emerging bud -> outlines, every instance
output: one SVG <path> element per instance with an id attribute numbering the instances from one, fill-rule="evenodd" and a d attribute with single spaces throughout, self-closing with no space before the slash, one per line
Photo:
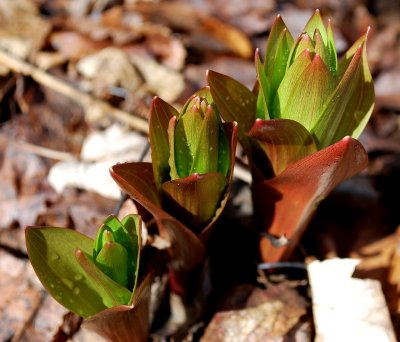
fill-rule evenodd
<path id="1" fill-rule="evenodd" d="M 205 174 L 213 172 L 218 172 L 226 176 L 229 170 L 230 162 L 228 139 L 220 121 L 219 116 L 214 109 L 208 102 L 206 98 L 195 96 L 186 105 L 183 112 L 176 118 L 172 118 L 168 130 L 169 135 L 170 157 L 169 162 L 171 170 L 171 178 L 172 180 L 186 177 L 193 174 Z"/>
<path id="2" fill-rule="evenodd" d="M 226 203 L 229 186 L 232 179 L 236 141 L 237 127 L 236 123 L 222 123 L 208 88 L 204 88 L 195 93 L 185 104 L 180 113 L 167 103 L 159 98 L 154 99 L 151 107 L 149 132 L 152 157 L 152 165 L 154 180 L 160 199 L 160 203 L 163 209 L 188 227 L 193 231 L 198 232 L 212 224 L 220 213 L 219 208 L 223 207 Z M 137 181 L 129 178 L 130 184 L 139 185 Z"/>
<path id="3" fill-rule="evenodd" d="M 371 77 L 366 58 L 366 40 L 368 32 L 351 47 L 342 59 L 338 62 L 334 39 L 330 21 L 326 29 L 323 23 L 319 11 L 316 11 L 305 27 L 303 33 L 294 41 L 282 19 L 278 16 L 272 28 L 267 44 L 264 63 L 262 66 L 257 53 L 256 58 L 257 71 L 260 88 L 257 109 L 257 118 L 266 119 L 289 119 L 299 122 L 311 133 L 319 149 L 326 147 L 338 141 L 347 135 L 357 138 L 364 128 L 372 112 L 374 103 L 374 91 Z"/>
<path id="4" fill-rule="evenodd" d="M 26 232 L 26 239 L 28 254 L 33 267 L 43 285 L 56 300 L 70 310 L 85 318 L 93 316 L 105 309 L 121 305 L 129 305 L 134 302 L 140 254 L 141 221 L 139 215 L 128 215 L 121 222 L 114 216 L 109 216 L 98 230 L 96 241 L 71 229 L 51 227 L 27 227 Z"/>
<path id="5" fill-rule="evenodd" d="M 137 260 L 136 256 L 138 248 L 138 238 L 135 229 L 135 222 L 133 222 L 133 217 L 127 216 L 121 223 L 115 216 L 109 216 L 104 222 L 98 231 L 93 250 L 93 260 L 102 271 L 112 279 L 121 285 L 129 289 L 133 287 L 137 265 Z"/>

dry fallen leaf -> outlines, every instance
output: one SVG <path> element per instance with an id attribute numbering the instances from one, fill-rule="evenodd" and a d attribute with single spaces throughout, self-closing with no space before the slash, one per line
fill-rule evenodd
<path id="1" fill-rule="evenodd" d="M 146 58 L 138 55 L 130 55 L 131 60 L 142 74 L 145 80 L 148 89 L 167 102 L 172 102 L 177 99 L 184 89 L 185 85 L 182 74 L 172 69 L 166 67 L 158 63 L 154 60 L 150 58 Z"/>
<path id="2" fill-rule="evenodd" d="M 143 2 L 136 4 L 128 5 L 127 7 L 142 14 L 147 20 L 173 28 L 189 32 L 192 43 L 199 44 L 205 49 L 218 50 L 228 50 L 243 58 L 250 58 L 253 54 L 253 47 L 248 37 L 238 29 L 212 16 L 188 3 L 181 1 L 174 1 L 170 2 L 163 2 L 150 4 Z"/>
<path id="3" fill-rule="evenodd" d="M 16 56 L 25 59 L 32 53 L 38 51 L 42 46 L 51 28 L 50 22 L 40 17 L 37 5 L 34 1 L 28 0 L 16 0 L 12 1 L 4 0 L 0 0 L 0 48 L 2 48 L 9 51 Z"/>
<path id="4" fill-rule="evenodd" d="M 110 93 L 110 88 L 113 86 L 118 86 L 123 88 L 129 92 L 134 92 L 139 88 L 142 83 L 142 79 L 129 59 L 128 55 L 120 49 L 112 47 L 109 47 L 80 59 L 76 66 L 77 70 L 87 79 L 91 81 L 89 85 L 89 90 L 93 90 L 96 95 L 100 97 L 104 92 Z"/>
<path id="5" fill-rule="evenodd" d="M 105 42 L 97 42 L 77 32 L 71 31 L 61 31 L 52 33 L 50 40 L 52 47 L 65 57 L 73 61 L 106 47 L 108 44 Z"/>
<path id="6" fill-rule="evenodd" d="M 15 257 L 0 249 L 0 290 L 1 294 L 0 299 L 0 341 L 10 341 L 13 337 L 16 341 L 23 334 L 25 326 L 32 318 L 40 304 L 41 300 L 41 293 L 30 285 L 26 271 L 28 263 L 24 260 Z"/>
<path id="7" fill-rule="evenodd" d="M 255 289 L 247 301 L 247 308 L 239 310 L 226 311 L 216 313 L 207 328 L 201 342 L 212 342 L 216 341 L 225 342 L 234 341 L 238 342 L 245 341 L 282 341 L 285 336 L 298 322 L 300 317 L 306 313 L 306 301 L 294 290 L 282 284 L 276 286 L 272 286 L 266 290 Z"/>
<path id="8" fill-rule="evenodd" d="M 34 224 L 38 216 L 46 211 L 46 201 L 53 197 L 54 193 L 42 182 L 47 173 L 47 168 L 41 158 L 34 154 L 21 150 L 9 145 L 6 150 L 3 164 L 0 173 L 1 180 L 0 185 L 0 228 L 7 228 L 14 222 L 18 222 L 21 227 Z"/>
<path id="9" fill-rule="evenodd" d="M 358 251 L 358 253 L 354 253 L 354 257 L 362 258 L 361 263 L 357 266 L 356 273 L 356 277 L 377 279 L 381 282 L 383 291 L 390 311 L 394 319 L 394 322 L 398 321 L 397 326 L 400 327 L 400 241 L 400 226 L 396 232 L 382 239 L 365 246 Z"/>

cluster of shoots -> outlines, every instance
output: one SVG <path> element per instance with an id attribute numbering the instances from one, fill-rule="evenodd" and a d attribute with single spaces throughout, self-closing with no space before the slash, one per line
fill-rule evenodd
<path id="1" fill-rule="evenodd" d="M 170 270 L 178 273 L 200 265 L 204 258 L 207 233 L 221 214 L 228 200 L 232 181 L 237 138 L 247 156 L 253 177 L 252 187 L 256 227 L 271 235 L 287 237 L 292 244 L 278 250 L 262 237 L 260 244 L 263 261 L 278 261 L 288 256 L 300 237 L 316 206 L 337 184 L 362 170 L 367 162 L 366 152 L 356 140 L 363 130 L 372 112 L 374 104 L 374 90 L 366 56 L 367 32 L 338 60 L 331 23 L 325 26 L 317 10 L 295 40 L 279 15 L 271 30 L 262 62 L 258 50 L 255 56 L 256 77 L 254 90 L 250 90 L 233 78 L 209 70 L 207 75 L 208 87 L 200 90 L 189 99 L 180 112 L 159 98 L 153 100 L 149 116 L 149 129 L 152 163 L 137 162 L 114 165 L 111 169 L 111 174 L 117 184 L 139 204 L 139 210 L 150 214 L 158 229 L 160 235 L 169 241 Z M 121 221 L 112 216 L 106 219 L 99 229 L 95 241 L 70 229 L 46 227 L 29 227 L 25 233 L 29 257 L 35 270 L 46 289 L 64 306 L 85 318 L 100 314 L 106 309 L 127 305 L 135 306 L 139 268 L 141 222 L 138 215 L 129 215 Z M 119 308 L 113 317 L 120 317 L 121 312 Z M 112 316 L 105 314 L 103 324 Z"/>

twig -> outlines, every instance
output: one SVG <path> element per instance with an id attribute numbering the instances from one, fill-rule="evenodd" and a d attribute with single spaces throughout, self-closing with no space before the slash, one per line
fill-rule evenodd
<path id="1" fill-rule="evenodd" d="M 56 160 L 60 160 L 64 161 L 77 159 L 71 153 L 60 151 L 55 150 L 25 142 L 23 141 L 13 140 L 3 134 L 0 134 L 0 144 L 7 143 L 11 144 L 18 148 L 35 154 L 42 157 Z"/>
<path id="2" fill-rule="evenodd" d="M 262 263 L 257 266 L 257 269 L 260 270 L 266 270 L 280 268 L 292 268 L 303 269 L 307 269 L 307 267 L 304 263 L 298 262 L 275 262 L 273 263 Z"/>
<path id="3" fill-rule="evenodd" d="M 24 142 L 18 141 L 12 141 L 13 144 L 17 147 L 23 150 L 31 152 L 42 157 L 57 160 L 67 161 L 76 159 L 71 153 L 60 151 L 55 150 L 36 145 Z"/>
<path id="4" fill-rule="evenodd" d="M 2 49 L 0 49 L 0 63 L 12 70 L 14 72 L 29 76 L 40 84 L 49 88 L 71 99 L 82 106 L 87 111 L 89 110 L 104 113 L 126 124 L 139 131 L 148 134 L 148 122 L 142 118 L 137 117 L 132 114 L 123 111 L 112 106 L 106 102 L 95 98 L 92 96 L 76 88 L 64 81 L 37 67 Z"/>

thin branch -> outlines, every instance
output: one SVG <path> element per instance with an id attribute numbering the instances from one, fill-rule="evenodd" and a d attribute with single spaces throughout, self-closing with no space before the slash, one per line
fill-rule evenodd
<path id="1" fill-rule="evenodd" d="M 103 113 L 112 117 L 126 124 L 139 131 L 148 134 L 148 124 L 146 120 L 138 117 L 114 107 L 109 104 L 90 95 L 85 92 L 78 89 L 59 78 L 29 63 L 2 49 L 0 49 L 0 63 L 13 71 L 30 77 L 40 84 L 53 90 L 69 98 L 83 107 L 87 111 L 93 111 Z"/>
<path id="2" fill-rule="evenodd" d="M 70 153 L 47 148 L 42 146 L 36 145 L 22 141 L 15 140 L 11 139 L 3 134 L 0 134 L 0 144 L 4 144 L 6 143 L 11 144 L 16 147 L 23 150 L 30 152 L 42 157 L 56 160 L 60 160 L 65 161 L 78 159 L 74 155 Z"/>

